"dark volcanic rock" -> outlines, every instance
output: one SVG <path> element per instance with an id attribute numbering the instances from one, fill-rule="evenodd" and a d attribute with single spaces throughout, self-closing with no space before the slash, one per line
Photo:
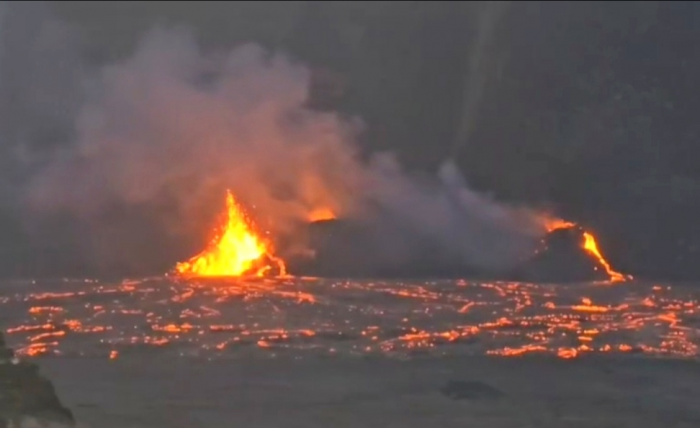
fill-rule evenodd
<path id="1" fill-rule="evenodd" d="M 413 242 L 398 251 L 380 240 L 379 236 L 388 236 L 387 230 L 376 234 L 376 225 L 366 224 L 342 220 L 333 220 L 313 223 L 309 227 L 309 243 L 315 253 L 314 257 L 289 261 L 290 272 L 296 274 L 332 277 L 413 278 L 437 278 L 480 277 L 533 282 L 583 282 L 609 279 L 606 269 L 595 256 L 584 249 L 585 231 L 578 226 L 561 228 L 551 231 L 543 240 L 534 255 L 512 271 L 494 272 L 480 271 L 448 256 L 439 249 L 420 242 Z M 386 224 L 382 227 L 392 227 Z"/>
<path id="2" fill-rule="evenodd" d="M 309 224 L 309 243 L 315 254 L 307 259 L 289 260 L 288 266 L 291 273 L 297 274 L 330 277 L 399 278 L 430 278 L 473 277 L 478 273 L 453 256 L 449 255 L 429 242 L 410 237 L 400 229 L 399 225 L 366 223 L 348 220 L 327 220 Z M 386 237 L 393 234 L 404 238 L 405 244 L 398 239 L 387 241 Z"/>
<path id="3" fill-rule="evenodd" d="M 68 426 L 74 426 L 75 422 L 71 411 L 61 405 L 51 382 L 40 375 L 38 365 L 16 359 L 11 349 L 6 346 L 2 335 L 0 332 L 0 427 L 5 427 L 14 421 L 16 426 L 22 419 L 31 417 L 39 421 L 58 423 Z"/>

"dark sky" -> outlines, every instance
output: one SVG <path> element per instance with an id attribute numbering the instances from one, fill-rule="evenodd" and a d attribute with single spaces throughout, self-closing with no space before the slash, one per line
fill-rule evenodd
<path id="1" fill-rule="evenodd" d="M 82 31 L 83 53 L 96 63 L 107 63 L 128 55 L 143 33 L 155 24 L 181 24 L 194 29 L 203 48 L 230 47 L 250 40 L 285 51 L 332 78 L 315 95 L 318 109 L 330 109 L 362 117 L 368 125 L 361 142 L 366 153 L 391 149 L 412 170 L 434 172 L 442 161 L 453 157 L 472 186 L 504 201 L 552 207 L 560 214 L 594 229 L 613 262 L 622 269 L 665 278 L 700 278 L 700 265 L 694 262 L 700 253 L 700 179 L 697 114 L 700 106 L 695 92 L 700 83 L 700 6 L 693 2 L 192 2 L 60 2 L 52 4 L 59 15 Z M 9 257 L 16 261 L 39 251 L 35 245 Z M 8 227 L 7 239 L 19 233 Z M 341 95 L 333 95 L 335 86 L 343 88 Z"/>

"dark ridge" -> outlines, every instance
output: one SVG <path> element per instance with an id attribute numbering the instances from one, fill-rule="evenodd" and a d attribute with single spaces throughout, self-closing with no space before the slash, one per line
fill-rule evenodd
<path id="1" fill-rule="evenodd" d="M 51 382 L 39 374 L 39 368 L 36 364 L 16 359 L 13 350 L 6 346 L 2 333 L 0 333 L 0 427 L 21 426 L 21 421 L 28 418 L 33 418 L 42 423 L 57 423 L 67 426 L 75 426 L 75 422 L 72 412 L 62 405 Z"/>
<path id="2" fill-rule="evenodd" d="M 288 264 L 289 272 L 293 274 L 330 277 L 378 278 L 384 279 L 427 278 L 484 278 L 538 282 L 577 282 L 605 280 L 609 279 L 605 269 L 595 257 L 583 249 L 584 230 L 579 227 L 557 229 L 549 233 L 543 240 L 533 256 L 511 271 L 486 271 L 467 264 L 460 260 L 451 259 L 427 243 L 414 245 L 410 251 L 393 259 L 382 251 L 381 245 L 374 241 L 373 227 L 344 220 L 330 220 L 313 223 L 309 226 L 310 245 L 314 256 L 291 258 Z"/>

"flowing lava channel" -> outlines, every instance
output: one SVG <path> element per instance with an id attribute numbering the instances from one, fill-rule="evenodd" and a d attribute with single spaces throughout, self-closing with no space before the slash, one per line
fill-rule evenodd
<path id="1" fill-rule="evenodd" d="M 584 240 L 582 247 L 587 253 L 594 257 L 597 261 L 605 270 L 608 275 L 611 282 L 622 282 L 633 279 L 632 275 L 623 274 L 614 270 L 609 262 L 603 256 L 598 247 L 595 237 L 590 233 L 586 231 L 583 231 L 583 236 Z M 567 229 L 577 227 L 578 225 L 574 223 L 558 219 L 548 221 L 546 225 L 547 231 L 551 232 L 558 229 Z"/>
<path id="2" fill-rule="evenodd" d="M 212 277 L 234 276 L 233 277 L 248 275 L 262 276 L 277 267 L 280 275 L 285 275 L 286 271 L 284 263 L 280 258 L 274 256 L 271 243 L 256 232 L 254 225 L 230 191 L 227 191 L 224 218 L 214 237 L 204 251 L 184 262 L 178 263 L 175 268 L 176 273 L 183 276 Z"/>

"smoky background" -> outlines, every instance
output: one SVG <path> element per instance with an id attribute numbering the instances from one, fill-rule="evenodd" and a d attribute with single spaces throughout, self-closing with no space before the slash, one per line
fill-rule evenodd
<path id="1" fill-rule="evenodd" d="M 542 231 L 536 214 L 548 209 L 595 230 L 612 263 L 627 271 L 659 277 L 696 277 L 700 273 L 692 260 L 700 245 L 698 172 L 692 160 L 697 155 L 694 86 L 697 79 L 697 4 L 680 2 L 172 2 L 19 2 L 0 5 L 0 69 L 2 177 L 2 263 L 7 276 L 46 273 L 141 273 L 162 271 L 200 247 L 222 200 L 220 187 L 230 187 L 258 212 L 255 217 L 277 234 L 295 234 L 309 209 L 328 204 L 342 216 L 401 226 L 380 239 L 392 264 L 418 235 L 455 257 L 483 267 L 507 267 L 529 250 Z"/>

